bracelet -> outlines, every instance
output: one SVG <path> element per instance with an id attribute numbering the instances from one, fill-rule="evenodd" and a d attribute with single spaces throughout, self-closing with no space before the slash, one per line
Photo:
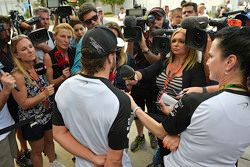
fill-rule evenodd
<path id="1" fill-rule="evenodd" d="M 202 93 L 208 93 L 207 88 L 208 87 L 202 87 Z"/>
<path id="2" fill-rule="evenodd" d="M 133 109 L 133 114 L 135 118 L 136 116 L 136 112 L 139 108 L 140 109 L 142 108 L 138 106 L 137 107 Z"/>

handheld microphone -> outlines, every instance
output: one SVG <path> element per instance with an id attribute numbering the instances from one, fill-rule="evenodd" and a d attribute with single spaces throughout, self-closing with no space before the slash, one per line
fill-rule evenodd
<path id="1" fill-rule="evenodd" d="M 3 75 L 5 72 L 1 69 L 4 68 L 4 65 L 0 62 L 0 73 Z M 18 85 L 14 84 L 14 88 L 18 91 L 20 91 L 17 86 Z"/>
<path id="2" fill-rule="evenodd" d="M 34 67 L 36 72 L 38 75 L 42 75 L 46 74 L 46 70 L 47 71 L 45 64 L 44 66 L 44 63 L 37 63 Z"/>
<path id="3" fill-rule="evenodd" d="M 134 80 L 135 78 L 134 79 L 135 75 L 135 72 L 133 68 L 127 65 L 123 65 L 122 67 L 121 65 L 120 71 L 120 75 L 123 80 Z"/>
<path id="4" fill-rule="evenodd" d="M 181 23 L 181 27 L 185 29 L 195 29 L 193 28 L 201 29 L 201 30 L 206 28 L 209 22 L 208 17 L 204 16 L 192 16 L 188 17 L 184 18 L 184 19 Z"/>
<path id="5" fill-rule="evenodd" d="M 135 16 L 126 16 L 124 20 L 124 26 L 127 27 L 135 27 L 137 23 L 136 18 Z"/>
<path id="6" fill-rule="evenodd" d="M 69 62 L 65 57 L 63 54 L 64 53 L 60 50 L 58 50 L 58 51 L 54 53 L 57 63 L 58 67 L 62 67 L 64 69 L 68 67 L 69 67 Z"/>
<path id="7" fill-rule="evenodd" d="M 173 29 L 156 29 L 154 30 L 150 33 L 152 37 L 153 36 L 161 36 L 165 34 L 166 35 L 171 35 L 177 30 Z"/>

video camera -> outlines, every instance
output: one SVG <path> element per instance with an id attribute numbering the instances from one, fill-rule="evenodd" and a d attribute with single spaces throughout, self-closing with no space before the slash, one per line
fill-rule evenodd
<path id="1" fill-rule="evenodd" d="M 147 20 L 144 17 L 146 13 L 146 8 L 142 8 L 141 6 L 137 5 L 135 5 L 134 8 L 126 10 L 126 16 L 124 22 L 124 35 L 125 41 L 131 42 L 134 41 L 140 41 L 141 39 L 141 34 L 143 30 L 144 32 L 146 28 L 146 24 Z"/>
<path id="2" fill-rule="evenodd" d="M 207 17 L 197 16 L 191 16 L 184 19 L 181 24 L 181 27 L 187 29 L 186 38 L 186 45 L 192 48 L 197 50 L 204 51 L 206 47 L 208 35 L 213 40 L 216 33 L 216 32 L 225 27 L 230 26 L 242 26 L 242 21 L 238 19 L 234 18 L 225 17 L 212 19 L 208 19 Z M 233 12 L 229 12 L 224 15 L 226 16 L 230 16 L 231 14 L 235 14 L 243 11 L 235 11 Z M 211 26 L 207 30 L 208 25 Z"/>
<path id="3" fill-rule="evenodd" d="M 16 30 L 18 34 L 22 34 L 29 35 L 29 34 L 31 31 L 30 26 L 31 26 L 39 22 L 40 22 L 40 17 L 34 16 L 36 17 L 33 17 L 29 20 L 26 21 L 22 15 L 16 10 L 10 10 L 9 15 L 10 21 L 12 28 L 16 28 L 14 29 Z"/>
<path id="4" fill-rule="evenodd" d="M 72 8 L 71 6 L 67 6 L 63 5 L 63 0 L 47 0 L 47 7 L 51 9 L 51 14 L 55 14 L 59 16 L 60 18 L 64 18 L 69 19 L 69 16 L 72 15 Z M 66 20 L 67 22 L 69 21 L 67 20 Z"/>

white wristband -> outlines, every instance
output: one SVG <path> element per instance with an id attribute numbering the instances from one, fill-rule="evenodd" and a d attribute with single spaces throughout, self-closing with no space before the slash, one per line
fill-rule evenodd
<path id="1" fill-rule="evenodd" d="M 136 116 L 136 112 L 139 108 L 140 109 L 142 108 L 138 106 L 137 107 L 133 109 L 133 114 L 135 118 Z"/>

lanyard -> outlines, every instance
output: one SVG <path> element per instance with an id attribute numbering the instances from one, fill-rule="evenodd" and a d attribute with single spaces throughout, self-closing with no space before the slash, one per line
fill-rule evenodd
<path id="1" fill-rule="evenodd" d="M 167 72 L 167 68 L 166 69 L 166 78 L 164 86 L 163 92 L 165 92 L 169 83 L 169 81 L 171 81 L 175 76 L 178 72 L 181 72 L 179 71 L 183 68 L 182 67 L 181 65 L 180 67 L 175 69 L 174 73 L 171 74 L 173 75 L 170 75 L 172 70 L 173 70 L 173 64 L 171 63 L 166 67 L 170 67 L 169 68 L 168 75 Z"/>
<path id="2" fill-rule="evenodd" d="M 220 86 L 219 90 L 220 88 L 220 90 L 223 89 L 233 88 L 237 88 L 247 90 L 247 87 L 241 84 L 228 84 Z"/>

